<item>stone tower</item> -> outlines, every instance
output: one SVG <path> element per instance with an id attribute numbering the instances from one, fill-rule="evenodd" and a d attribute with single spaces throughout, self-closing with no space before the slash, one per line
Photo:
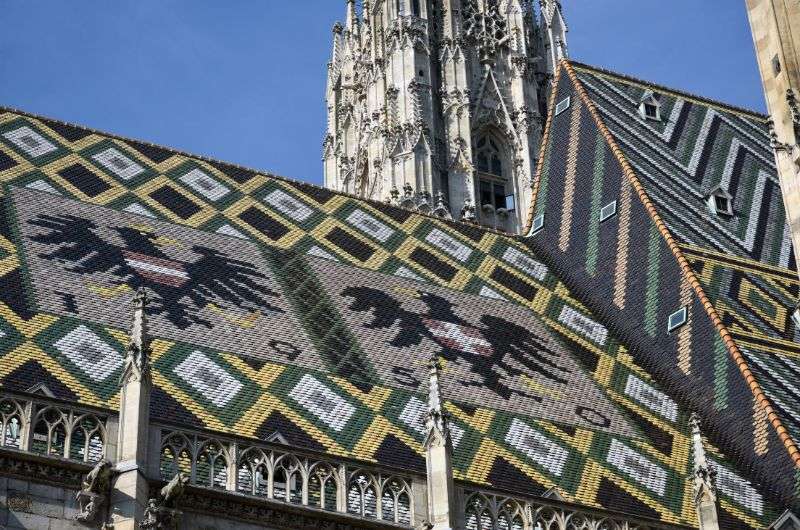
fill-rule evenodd
<path id="1" fill-rule="evenodd" d="M 328 123 L 323 150 L 326 187 L 447 217 L 470 220 L 511 232 L 521 231 L 530 199 L 530 181 L 536 166 L 547 95 L 555 63 L 566 54 L 566 30 L 559 1 L 540 0 L 535 10 L 530 0 L 363 0 L 359 13 L 355 0 L 346 0 L 346 23 L 333 26 L 333 47 L 326 92 Z"/>
<path id="2" fill-rule="evenodd" d="M 800 185 L 800 2 L 787 0 L 746 0 L 747 8 L 768 109 L 772 123 L 773 146 L 788 220 L 792 234 L 795 256 L 800 264 Z"/>

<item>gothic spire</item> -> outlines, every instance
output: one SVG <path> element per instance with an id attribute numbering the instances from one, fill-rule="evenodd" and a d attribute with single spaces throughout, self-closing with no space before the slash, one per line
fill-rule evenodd
<path id="1" fill-rule="evenodd" d="M 450 443 L 450 435 L 446 412 L 444 411 L 439 378 L 441 369 L 441 365 L 438 356 L 434 354 L 429 361 L 428 409 L 426 419 L 426 438 L 424 444 L 426 448 L 433 446 L 443 446 Z"/>
<path id="2" fill-rule="evenodd" d="M 122 384 L 126 383 L 132 378 L 139 380 L 149 375 L 149 342 L 147 330 L 146 311 L 146 306 L 149 301 L 146 291 L 143 287 L 138 289 L 134 298 L 134 305 L 133 318 L 126 355 L 125 364 L 122 376 Z"/>
<path id="3" fill-rule="evenodd" d="M 121 387 L 119 397 L 116 462 L 118 475 L 115 481 L 115 489 L 120 492 L 111 499 L 109 513 L 114 513 L 115 528 L 135 529 L 147 502 L 148 480 L 141 470 L 148 469 L 148 442 L 150 435 L 149 411 L 152 386 L 148 356 L 150 352 L 146 316 L 146 307 L 149 302 L 145 288 L 141 288 L 135 293 L 133 316 L 124 364 L 120 379 Z"/>
<path id="4" fill-rule="evenodd" d="M 719 530 L 716 508 L 717 497 L 715 480 L 716 472 L 706 457 L 700 426 L 700 419 L 697 413 L 692 413 L 690 418 L 691 440 L 693 452 L 694 468 L 693 486 L 695 507 L 697 512 L 701 530 Z"/>
<path id="5" fill-rule="evenodd" d="M 355 0 L 346 0 L 346 25 L 345 27 L 346 31 L 351 33 L 359 31 L 359 21 L 356 13 Z"/>

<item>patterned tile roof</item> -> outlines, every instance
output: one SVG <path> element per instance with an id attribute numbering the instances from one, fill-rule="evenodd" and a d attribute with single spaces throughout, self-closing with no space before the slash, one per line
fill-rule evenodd
<path id="1" fill-rule="evenodd" d="M 634 358 L 683 405 L 702 412 L 710 437 L 749 472 L 749 477 L 786 503 L 796 504 L 797 426 L 795 343 L 796 332 L 789 316 L 797 296 L 796 271 L 764 117 L 582 65 L 563 63 L 552 102 L 564 111 L 550 117 L 531 215 L 545 226 L 526 241 L 531 248 L 630 348 Z M 709 210 L 707 194 L 721 188 L 732 197 L 733 215 L 718 215 Z M 649 119 L 640 113 L 640 104 L 655 98 L 661 119 Z M 670 330 L 669 320 L 682 324 Z"/>
<path id="2" fill-rule="evenodd" d="M 118 385 L 132 289 L 144 283 L 154 294 L 151 312 L 154 372 L 153 417 L 165 422 L 264 439 L 278 431 L 292 445 L 413 470 L 423 470 L 424 361 L 434 352 L 446 360 L 444 389 L 454 421 L 455 464 L 457 478 L 533 495 L 556 485 L 567 500 L 681 523 L 696 524 L 688 478 L 691 471 L 684 386 L 675 386 L 626 334 L 629 330 L 588 307 L 594 298 L 566 285 L 561 264 L 546 251 L 531 251 L 532 242 L 355 198 L 259 172 L 6 109 L 0 108 L 0 181 L 3 187 L 0 233 L 0 384 L 20 392 L 42 381 L 59 397 L 113 409 L 118 404 Z M 753 527 L 764 526 L 781 512 L 771 489 L 749 484 L 750 469 L 731 465 L 723 455 L 739 446 L 719 436 L 723 514 Z M 663 284 L 649 287 L 670 296 L 678 277 L 665 263 Z M 714 332 L 697 325 L 685 343 L 708 345 Z M 649 329 L 660 327 L 665 308 L 646 308 Z M 762 442 L 776 455 L 774 431 L 765 430 Z M 648 252 L 663 255 L 662 245 L 652 242 Z M 741 399 L 733 388 L 729 401 Z"/>

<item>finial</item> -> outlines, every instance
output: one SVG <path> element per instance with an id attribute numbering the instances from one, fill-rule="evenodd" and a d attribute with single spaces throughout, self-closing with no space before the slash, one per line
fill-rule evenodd
<path id="1" fill-rule="evenodd" d="M 337 20 L 332 27 L 332 32 L 337 35 L 342 34 L 344 30 L 344 26 L 340 23 Z"/>
<path id="2" fill-rule="evenodd" d="M 359 23 L 358 18 L 356 14 L 355 4 L 355 0 L 346 0 L 346 19 L 345 23 L 346 25 L 345 29 L 349 32 L 354 31 L 358 31 L 359 27 Z"/>
<path id="3" fill-rule="evenodd" d="M 430 194 L 424 186 L 423 189 L 417 192 L 417 201 L 418 205 L 427 204 L 430 202 Z"/>
<path id="4" fill-rule="evenodd" d="M 399 200 L 399 196 L 400 194 L 398 188 L 394 185 L 393 185 L 390 191 L 390 200 L 391 204 L 398 204 Z"/>
<path id="5" fill-rule="evenodd" d="M 121 379 L 122 384 L 128 383 L 131 377 L 135 380 L 140 380 L 149 374 L 149 363 L 148 359 L 149 349 L 147 333 L 146 311 L 146 307 L 149 301 L 145 287 L 140 287 L 137 291 L 134 298 L 134 303 L 133 320 L 129 337 L 124 367 Z"/>
<path id="6" fill-rule="evenodd" d="M 450 436 L 447 415 L 443 408 L 443 403 L 440 385 L 440 380 L 441 365 L 437 354 L 433 353 L 428 362 L 429 374 L 428 403 L 426 421 L 426 438 L 424 443 L 425 449 L 437 445 L 442 445 L 450 443 Z"/>
<path id="7" fill-rule="evenodd" d="M 445 195 L 444 194 L 442 190 L 441 189 L 437 191 L 435 198 L 436 207 L 439 208 L 446 207 Z"/>
<path id="8" fill-rule="evenodd" d="M 406 182 L 403 187 L 404 195 L 405 198 L 411 198 L 413 195 L 413 189 L 410 183 Z"/>
<path id="9" fill-rule="evenodd" d="M 713 467 L 707 459 L 703 443 L 700 427 L 700 419 L 698 414 L 693 412 L 690 417 L 689 423 L 691 431 L 691 435 L 694 461 L 694 490 L 696 502 L 706 499 L 712 501 L 716 501 L 716 472 Z"/>

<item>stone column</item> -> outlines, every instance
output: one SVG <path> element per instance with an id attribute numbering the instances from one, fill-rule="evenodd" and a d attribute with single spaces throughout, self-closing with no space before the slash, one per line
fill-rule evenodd
<path id="1" fill-rule="evenodd" d="M 141 289 L 137 292 L 134 302 L 134 315 L 121 382 L 116 470 L 118 474 L 112 488 L 111 501 L 111 516 L 115 530 L 133 530 L 138 528 L 148 497 L 148 486 L 146 476 L 148 451 L 147 444 L 149 433 L 149 408 L 152 383 L 150 374 L 149 357 L 145 307 L 148 301 L 145 290 Z"/>
<path id="2" fill-rule="evenodd" d="M 424 445 L 426 451 L 428 520 L 432 530 L 450 530 L 456 527 L 456 517 L 455 488 L 451 463 L 452 451 L 452 445 L 446 412 L 443 408 L 439 383 L 440 366 L 438 357 L 433 356 L 430 361 L 428 404 L 428 410 L 426 420 L 426 428 L 427 432 Z"/>
<path id="3" fill-rule="evenodd" d="M 716 473 L 706 457 L 701 434 L 699 417 L 693 412 L 690 421 L 691 435 L 694 463 L 694 471 L 693 484 L 695 507 L 698 518 L 700 530 L 719 530 L 717 511 L 717 498 L 715 480 Z"/>
<path id="4" fill-rule="evenodd" d="M 749 19 L 768 109 L 773 129 L 772 133 L 777 167 L 789 226 L 791 230 L 796 260 L 800 255 L 800 149 L 798 145 L 800 130 L 800 109 L 797 102 L 800 97 L 800 2 L 789 0 L 746 0 Z"/>

